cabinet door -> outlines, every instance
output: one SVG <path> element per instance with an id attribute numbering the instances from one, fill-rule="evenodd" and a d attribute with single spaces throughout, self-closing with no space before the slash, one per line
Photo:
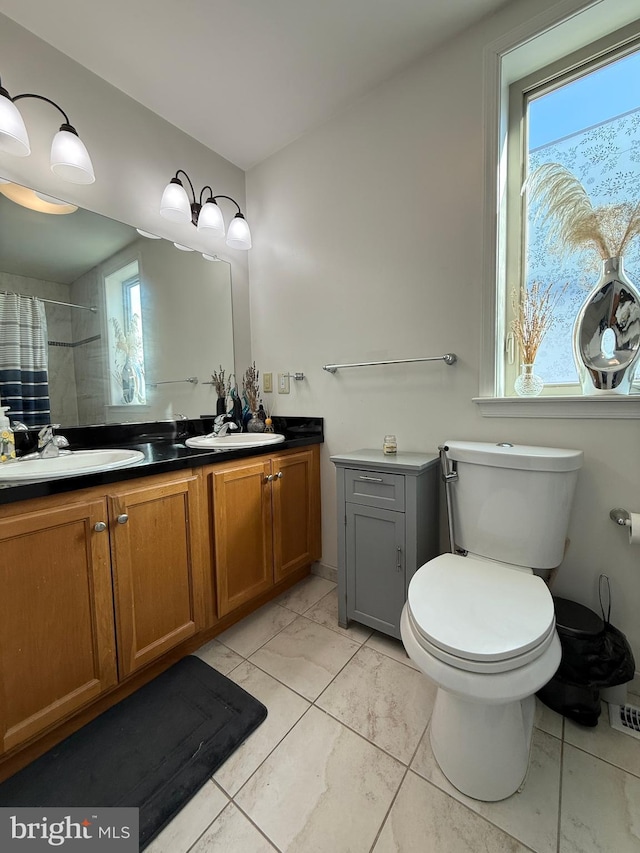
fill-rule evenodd
<path id="1" fill-rule="evenodd" d="M 307 565 L 319 558 L 320 523 L 319 518 L 319 478 L 317 470 L 317 454 L 310 450 L 292 454 L 272 457 L 273 486 L 272 493 L 274 520 L 274 580 L 278 582 L 294 571 Z"/>
<path id="2" fill-rule="evenodd" d="M 126 677 L 195 634 L 204 622 L 202 588 L 202 550 L 198 535 L 198 489 L 196 477 L 187 477 L 167 483 L 120 490 L 108 497 L 109 507 L 120 678 Z"/>
<path id="3" fill-rule="evenodd" d="M 7 751 L 59 721 L 94 699 L 117 681 L 108 531 L 94 531 L 95 524 L 106 521 L 106 505 L 103 499 L 17 515 L 0 520 L 0 751 Z"/>
<path id="4" fill-rule="evenodd" d="M 271 466 L 268 460 L 242 461 L 213 471 L 213 517 L 218 609 L 219 616 L 223 616 L 273 586 L 271 483 Z"/>
<path id="5" fill-rule="evenodd" d="M 400 617 L 404 601 L 404 587 L 405 518 L 404 513 L 347 503 L 346 511 L 347 619 L 353 619 L 387 634 L 400 638 Z"/>

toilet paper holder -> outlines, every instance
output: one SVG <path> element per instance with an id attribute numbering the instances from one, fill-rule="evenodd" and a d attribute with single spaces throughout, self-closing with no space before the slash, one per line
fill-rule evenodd
<path id="1" fill-rule="evenodd" d="M 618 525 L 627 527 L 631 526 L 631 522 L 630 513 L 626 509 L 618 508 L 610 510 L 609 516 Z"/>

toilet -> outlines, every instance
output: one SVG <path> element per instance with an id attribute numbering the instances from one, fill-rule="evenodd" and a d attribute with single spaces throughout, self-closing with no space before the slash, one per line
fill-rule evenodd
<path id="1" fill-rule="evenodd" d="M 458 441 L 448 441 L 441 450 L 452 474 L 447 485 L 456 553 L 445 553 L 427 562 L 412 576 L 401 618 L 401 637 L 408 656 L 438 688 L 430 726 L 430 739 L 434 756 L 446 778 L 463 793 L 478 800 L 497 801 L 512 795 L 522 786 L 527 772 L 535 706 L 534 694 L 553 677 L 561 660 L 561 646 L 555 627 L 554 605 L 546 581 L 563 559 L 569 517 L 582 451 L 551 448 Z"/>

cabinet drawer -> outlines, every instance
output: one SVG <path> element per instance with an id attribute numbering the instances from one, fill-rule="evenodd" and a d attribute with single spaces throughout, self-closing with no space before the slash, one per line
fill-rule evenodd
<path id="1" fill-rule="evenodd" d="M 405 508 L 405 477 L 401 474 L 393 474 L 385 472 L 363 470 L 345 469 L 345 494 L 347 502 L 354 503 L 403 512 Z"/>

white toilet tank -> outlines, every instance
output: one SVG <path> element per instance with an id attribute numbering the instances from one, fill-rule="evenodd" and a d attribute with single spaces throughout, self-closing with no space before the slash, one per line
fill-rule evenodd
<path id="1" fill-rule="evenodd" d="M 583 451 L 532 446 L 456 441 L 446 441 L 447 457 L 454 461 L 458 476 L 451 489 L 456 547 L 490 559 L 534 569 L 551 569 L 561 564 L 577 475 L 583 459 Z"/>

